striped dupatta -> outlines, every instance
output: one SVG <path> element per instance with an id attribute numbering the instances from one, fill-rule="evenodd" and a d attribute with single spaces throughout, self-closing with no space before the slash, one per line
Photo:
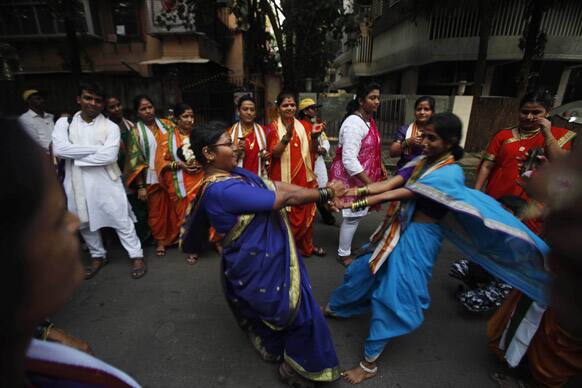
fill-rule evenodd
<path id="1" fill-rule="evenodd" d="M 403 230 L 403 224 L 407 221 L 403 215 L 407 213 L 408 207 L 407 201 L 392 201 L 388 207 L 386 216 L 382 224 L 375 230 L 370 239 L 371 244 L 377 242 L 376 247 L 369 260 L 369 266 L 372 273 L 375 274 L 387 259 L 398 243 Z M 422 157 L 415 160 L 416 166 L 411 176 L 406 184 L 411 184 L 431 173 L 447 165 L 456 163 L 453 156 L 448 153 L 432 165 L 427 164 L 426 158 Z"/>

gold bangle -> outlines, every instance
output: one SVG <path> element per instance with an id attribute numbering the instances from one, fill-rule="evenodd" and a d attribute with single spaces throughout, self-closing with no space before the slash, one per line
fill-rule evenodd
<path id="1" fill-rule="evenodd" d="M 356 190 L 356 196 L 360 197 L 367 196 L 369 193 L 369 189 L 367 185 L 366 186 L 360 187 Z"/>

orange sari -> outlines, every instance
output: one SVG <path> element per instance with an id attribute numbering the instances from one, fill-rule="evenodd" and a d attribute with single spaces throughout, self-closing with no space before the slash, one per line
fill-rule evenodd
<path id="1" fill-rule="evenodd" d="M 159 184 L 168 195 L 169 200 L 168 213 L 166 220 L 165 231 L 168 240 L 175 241 L 179 234 L 189 204 L 193 201 L 202 182 L 204 176 L 204 172 L 201 168 L 197 173 L 191 173 L 181 170 L 171 170 L 169 165 L 173 162 L 181 161 L 177 155 L 177 150 L 180 149 L 188 138 L 188 134 L 183 134 L 174 126 L 170 131 L 163 135 L 160 139 L 156 153 L 156 171 L 158 175 Z"/>
<path id="2" fill-rule="evenodd" d="M 159 243 L 165 246 L 171 245 L 176 241 L 176 237 L 172 235 L 171 230 L 168 230 L 168 224 L 172 222 L 173 218 L 170 214 L 170 200 L 168 192 L 159 183 L 147 184 L 148 222 L 154 239 Z M 150 165 L 150 158 L 155 158 L 157 155 L 149 155 L 149 148 L 144 140 L 147 136 L 145 132 L 145 127 L 142 129 L 143 123 L 138 121 L 135 127 L 131 128 L 129 136 L 126 167 L 124 172 L 126 179 L 126 185 L 130 186 L 135 180 L 139 176 L 147 173 Z M 174 125 L 172 122 L 166 119 L 156 119 L 156 125 L 150 128 L 155 139 L 158 150 L 165 136 Z"/>
<path id="3" fill-rule="evenodd" d="M 269 176 L 271 180 L 289 183 L 307 188 L 317 188 L 317 182 L 313 171 L 316 154 L 310 151 L 312 126 L 307 122 L 295 120 L 293 135 L 283 154 L 280 158 L 273 158 L 271 163 Z M 310 256 L 313 251 L 313 223 L 316 212 L 316 204 L 307 204 L 307 205 L 291 207 L 287 214 L 297 246 L 303 257 Z M 285 128 L 281 129 L 280 118 L 269 125 L 267 140 L 268 149 L 270 154 L 280 141 Z M 288 159 L 288 166 L 284 166 Z"/>

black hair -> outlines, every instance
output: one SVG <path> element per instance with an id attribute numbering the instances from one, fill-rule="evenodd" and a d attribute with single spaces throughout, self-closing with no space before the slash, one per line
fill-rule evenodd
<path id="1" fill-rule="evenodd" d="M 415 110 L 422 102 L 428 102 L 430 108 L 433 113 L 434 113 L 435 109 L 435 103 L 436 105 L 435 99 L 431 96 L 421 96 L 415 101 L 414 106 Z"/>
<path id="2" fill-rule="evenodd" d="M 548 113 L 553 107 L 554 101 L 554 97 L 549 90 L 542 89 L 538 89 L 538 90 L 531 92 L 527 94 L 521 99 L 519 107 L 522 108 L 525 104 L 529 103 L 533 103 L 542 105 Z"/>
<path id="3" fill-rule="evenodd" d="M 523 217 L 525 211 L 527 207 L 527 201 L 517 196 L 503 196 L 498 200 L 502 205 L 513 213 L 517 218 Z"/>
<path id="4" fill-rule="evenodd" d="M 346 113 L 342 121 L 346 119 L 346 118 L 354 113 L 359 108 L 361 100 L 365 99 L 368 94 L 375 90 L 381 90 L 381 85 L 375 82 L 371 82 L 367 83 L 363 83 L 358 86 L 356 93 L 355 98 L 348 103 L 346 107 Z"/>
<path id="5" fill-rule="evenodd" d="M 207 160 L 202 151 L 204 147 L 206 147 L 215 144 L 229 126 L 224 121 L 211 121 L 195 126 L 190 132 L 190 140 L 191 148 L 198 162 L 203 164 L 207 162 Z"/>
<path id="6" fill-rule="evenodd" d="M 192 108 L 189 104 L 182 102 L 180 103 L 178 103 L 172 106 L 173 113 L 175 118 L 178 119 L 184 112 L 188 110 L 192 110 Z"/>
<path id="7" fill-rule="evenodd" d="M 91 93 L 104 99 L 105 99 L 106 95 L 106 94 L 103 88 L 98 84 L 94 82 L 84 82 L 79 85 L 78 92 L 78 96 L 82 95 L 83 91 L 86 91 Z"/>
<path id="8" fill-rule="evenodd" d="M 283 91 L 279 93 L 276 99 L 276 103 L 277 107 L 280 107 L 284 100 L 288 98 L 291 98 L 296 101 L 296 97 L 294 93 L 287 91 Z"/>
<path id="9" fill-rule="evenodd" d="M 458 116 L 449 112 L 443 112 L 431 116 L 427 122 L 427 125 L 432 125 L 436 133 L 446 142 L 452 145 L 451 152 L 455 160 L 459 160 L 463 157 L 464 151 L 459 143 L 462 136 L 462 123 Z"/>
<path id="10" fill-rule="evenodd" d="M 144 94 L 140 94 L 140 95 L 135 96 L 132 101 L 134 111 L 137 112 L 139 108 L 141 101 L 145 99 L 146 100 L 149 102 L 155 107 L 155 105 L 153 101 L 149 96 Z"/>
<path id="11" fill-rule="evenodd" d="M 305 111 L 305 109 L 300 111 L 297 114 L 297 118 L 300 120 L 304 120 L 306 116 Z"/>
<path id="12" fill-rule="evenodd" d="M 21 378 L 23 361 L 16 356 L 17 342 L 29 333 L 22 333 L 23 327 L 16 320 L 17 314 L 26 300 L 29 287 L 27 276 L 27 267 L 26 246 L 30 245 L 32 237 L 29 233 L 32 224 L 37 216 L 46 197 L 48 170 L 49 161 L 42 149 L 20 126 L 15 119 L 0 118 L 0 125 L 3 129 L 3 143 L 6 147 L 0 156 L 1 165 L 11 167 L 1 169 L 0 178 L 4 182 L 8 182 L 0 192 L 0 203 L 2 207 L 2 217 L 0 217 L 0 248 L 2 252 L 2 271 L 0 271 L 0 306 L 2 313 L 0 320 L 0 386 L 20 386 L 23 381 L 15 381 Z"/>
<path id="13" fill-rule="evenodd" d="M 256 102 L 254 98 L 249 94 L 247 94 L 239 98 L 237 105 L 237 109 L 238 107 L 239 111 L 242 105 L 245 101 L 249 101 L 253 103 L 256 107 Z"/>

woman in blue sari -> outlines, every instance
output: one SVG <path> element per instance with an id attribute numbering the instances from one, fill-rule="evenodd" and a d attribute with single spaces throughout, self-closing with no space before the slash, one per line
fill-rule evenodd
<path id="1" fill-rule="evenodd" d="M 299 387 L 311 387 L 316 382 L 331 382 L 339 377 L 338 361 L 328 327 L 319 306 L 313 296 L 307 273 L 294 241 L 286 214 L 288 207 L 317 202 L 326 202 L 337 196 L 342 196 L 347 191 L 341 182 L 331 182 L 327 188 L 309 189 L 289 184 L 264 180 L 252 173 L 237 166 L 237 156 L 230 137 L 222 123 L 208 123 L 191 131 L 191 146 L 197 160 L 205 166 L 205 178 L 185 222 L 181 240 L 182 248 L 185 252 L 201 252 L 207 245 L 208 228 L 212 225 L 223 238 L 222 278 L 227 301 L 241 327 L 247 332 L 252 343 L 265 361 L 280 362 L 279 372 L 282 380 Z"/>
<path id="2" fill-rule="evenodd" d="M 462 125 L 458 117 L 450 113 L 441 113 L 431 117 L 423 133 L 424 154 L 409 163 L 391 180 L 372 184 L 366 187 L 348 191 L 348 195 L 367 196 L 352 203 L 351 208 L 358 208 L 390 201 L 387 218 L 371 237 L 368 253 L 362 255 L 347 269 L 343 285 L 335 290 L 326 309 L 327 316 L 348 317 L 362 314 L 370 309 L 372 313 L 369 334 L 365 342 L 363 359 L 360 364 L 342 375 L 353 385 L 377 375 L 376 362 L 391 338 L 407 334 L 419 327 L 423 321 L 423 313 L 430 305 L 428 285 L 443 237 L 447 237 L 469 257 L 495 276 L 523 292 L 542 305 L 547 303 L 545 287 L 550 279 L 543 265 L 548 246 L 490 196 L 465 187 L 463 170 L 454 162 L 462 157 L 463 151 L 459 145 Z"/>

